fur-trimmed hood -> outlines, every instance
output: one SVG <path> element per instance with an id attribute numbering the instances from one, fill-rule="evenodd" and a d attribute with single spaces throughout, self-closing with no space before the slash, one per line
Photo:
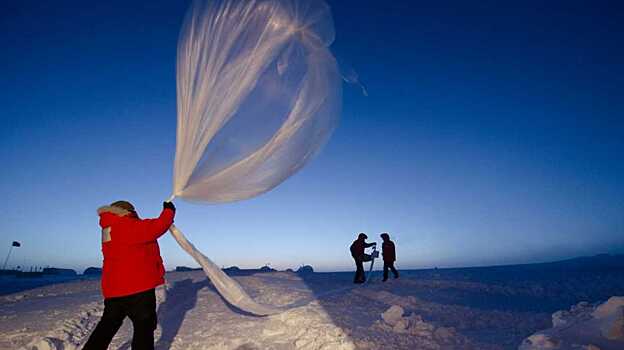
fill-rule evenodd
<path id="1" fill-rule="evenodd" d="M 104 213 L 110 213 L 116 216 L 126 216 L 132 214 L 132 212 L 128 210 L 119 207 L 107 205 L 108 206 L 103 206 L 97 209 L 97 213 L 101 216 Z"/>
<path id="2" fill-rule="evenodd" d="M 122 220 L 127 220 L 138 219 L 138 215 L 134 212 L 119 207 L 113 206 L 104 206 L 99 208 L 98 208 L 97 212 L 100 217 L 99 225 L 103 228 L 109 227 L 114 224 Z"/>

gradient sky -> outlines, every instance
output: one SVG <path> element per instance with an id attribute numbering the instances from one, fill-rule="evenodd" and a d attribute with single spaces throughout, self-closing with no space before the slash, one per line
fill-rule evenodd
<path id="1" fill-rule="evenodd" d="M 398 268 L 412 268 L 537 262 L 590 254 L 624 253 L 624 2 L 519 1 L 500 6 L 498 1 L 330 1 L 332 6 L 337 35 L 333 49 L 346 70 L 354 69 L 368 88 L 369 97 L 363 96 L 355 85 L 345 85 L 343 113 L 340 125 L 323 152 L 304 169 L 271 192 L 254 199 L 226 205 L 201 205 L 178 202 L 177 224 L 200 249 L 220 265 L 294 267 L 304 263 L 323 271 L 352 269 L 348 246 L 360 230 L 379 242 L 378 233 L 388 230 L 397 244 Z M 0 223 L 0 246 L 8 248 L 12 240 L 21 241 L 9 265 L 50 265 L 80 269 L 101 264 L 100 235 L 95 208 L 121 198 L 133 201 L 142 217 L 158 216 L 162 201 L 171 194 L 176 122 L 175 53 L 178 33 L 188 1 L 20 1 L 3 1 L 0 13 L 0 165 L 0 190 L 3 214 Z M 167 235 L 159 241 L 166 266 L 196 265 Z"/>

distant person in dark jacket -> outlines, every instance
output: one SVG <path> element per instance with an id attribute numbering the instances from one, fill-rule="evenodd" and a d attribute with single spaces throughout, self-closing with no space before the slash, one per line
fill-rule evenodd
<path id="1" fill-rule="evenodd" d="M 369 260 L 366 260 L 365 249 L 366 248 L 376 245 L 376 242 L 371 243 L 367 243 L 364 241 L 368 238 L 366 234 L 360 233 L 357 238 L 350 247 L 351 255 L 355 261 L 356 267 L 356 271 L 354 279 L 354 283 L 365 283 L 365 277 L 363 265 L 363 262 Z"/>
<path id="2" fill-rule="evenodd" d="M 383 233 L 380 235 L 383 240 L 382 247 L 382 252 L 384 264 L 383 273 L 383 281 L 385 282 L 388 278 L 388 270 L 390 269 L 393 273 L 395 279 L 399 277 L 398 271 L 394 268 L 394 263 L 396 260 L 395 246 L 393 241 L 390 240 L 388 233 Z"/>

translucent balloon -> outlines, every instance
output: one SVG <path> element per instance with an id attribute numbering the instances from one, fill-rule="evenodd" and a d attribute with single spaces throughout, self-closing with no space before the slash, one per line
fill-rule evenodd
<path id="1" fill-rule="evenodd" d="M 334 40 L 333 23 L 328 5 L 322 1 L 295 0 L 233 1 L 194 2 L 185 20 L 178 46 L 177 69 L 178 121 L 173 195 L 189 200 L 213 203 L 243 200 L 270 190 L 303 167 L 326 142 L 336 126 L 341 107 L 341 76 L 335 60 L 328 47 Z"/>
<path id="2" fill-rule="evenodd" d="M 178 121 L 173 197 L 210 203 L 229 202 L 250 198 L 270 190 L 303 167 L 327 141 L 336 125 L 341 106 L 341 76 L 334 58 L 328 48 L 334 38 L 333 23 L 329 8 L 323 1 L 303 0 L 266 0 L 260 1 L 216 0 L 205 2 L 194 2 L 185 19 L 178 46 L 177 69 Z M 172 225 L 170 231 L 180 246 L 198 262 L 223 297 L 238 308 L 257 315 L 267 315 L 286 310 L 287 306 L 277 308 L 256 303 L 235 280 L 228 277 L 219 267 L 187 240 L 179 229 Z"/>

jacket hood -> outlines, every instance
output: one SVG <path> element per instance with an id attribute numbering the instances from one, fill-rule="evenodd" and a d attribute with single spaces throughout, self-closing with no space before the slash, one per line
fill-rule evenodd
<path id="1" fill-rule="evenodd" d="M 137 217 L 136 213 L 119 207 L 113 206 L 104 206 L 99 208 L 98 208 L 97 212 L 100 217 L 100 227 L 104 228 L 108 227 L 119 221 L 121 218 L 128 217 L 136 218 Z"/>

